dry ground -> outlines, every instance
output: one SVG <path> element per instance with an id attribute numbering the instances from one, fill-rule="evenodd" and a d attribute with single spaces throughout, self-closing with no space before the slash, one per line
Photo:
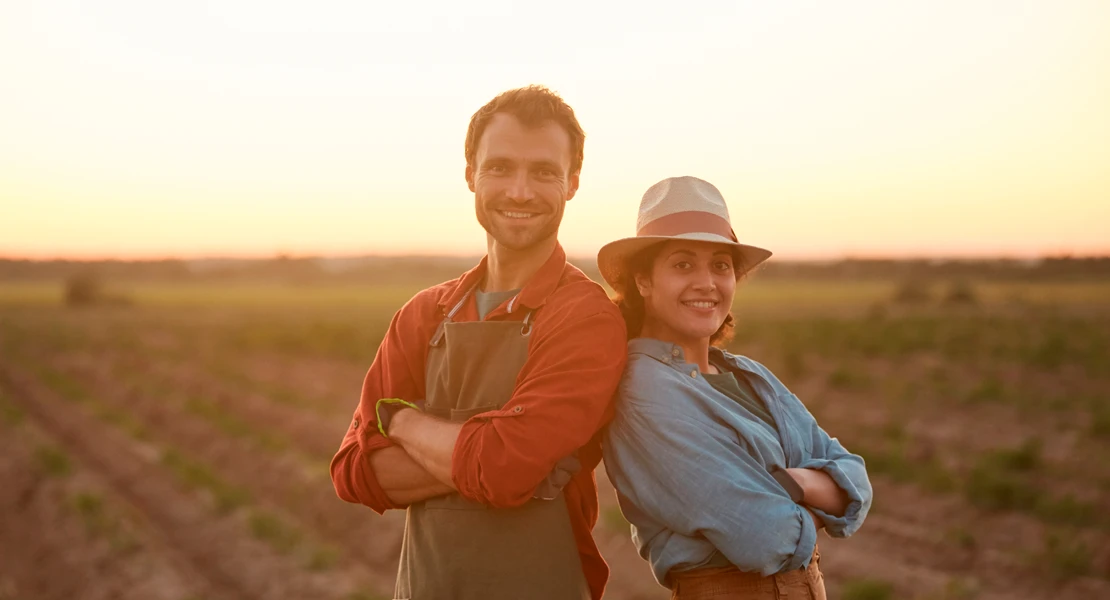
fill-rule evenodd
<path id="1" fill-rule="evenodd" d="M 177 296 L 162 286 L 132 306 L 67 310 L 44 296 L 0 289 L 0 600 L 72 598 L 331 598 L 349 600 L 390 597 L 404 514 L 378 515 L 335 498 L 326 466 L 346 428 L 365 369 L 404 289 L 360 300 L 369 291 L 287 293 L 281 298 L 237 292 L 207 303 L 195 288 Z M 860 533 L 848 540 L 821 539 L 822 563 L 832 598 L 1110 598 L 1110 317 L 1107 286 L 983 288 L 977 306 L 902 306 L 884 302 L 888 287 L 754 286 L 736 310 L 741 323 L 733 349 L 767 363 L 810 407 L 828 431 L 867 459 L 877 493 L 874 510 Z M 635 552 L 603 471 L 599 471 L 603 512 L 594 533 L 613 569 L 607 598 L 667 598 Z"/>

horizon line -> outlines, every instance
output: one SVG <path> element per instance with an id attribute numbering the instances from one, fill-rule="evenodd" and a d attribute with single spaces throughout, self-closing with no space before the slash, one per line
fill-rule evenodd
<path id="1" fill-rule="evenodd" d="M 174 261 L 189 262 L 218 261 L 259 261 L 280 259 L 301 260 L 345 260 L 375 258 L 411 259 L 416 258 L 441 259 L 464 259 L 479 260 L 486 254 L 446 253 L 373 253 L 308 253 L 275 252 L 271 253 L 238 253 L 185 255 L 181 254 L 119 255 L 98 254 L 90 255 L 36 255 L 0 254 L 0 261 L 51 262 L 73 262 L 78 263 L 115 262 L 148 263 Z M 1093 259 L 1110 259 L 1110 250 L 1099 252 L 1069 252 L 1065 251 L 1036 253 L 969 253 L 931 254 L 906 252 L 889 254 L 863 252 L 832 255 L 791 255 L 772 257 L 776 262 L 823 263 L 853 261 L 882 261 L 981 262 L 1003 261 L 1032 262 L 1056 259 L 1088 260 Z M 597 255 L 575 254 L 567 252 L 567 260 L 595 260 Z"/>

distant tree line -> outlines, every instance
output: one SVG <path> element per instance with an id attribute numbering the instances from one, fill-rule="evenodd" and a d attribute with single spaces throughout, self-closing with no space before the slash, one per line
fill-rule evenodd
<path id="1" fill-rule="evenodd" d="M 451 279 L 478 263 L 478 257 L 376 256 L 354 257 L 292 257 L 283 255 L 267 259 L 150 260 L 140 261 L 116 260 L 93 261 L 0 259 L 0 281 L 57 281 L 90 276 L 105 281 L 215 281 L 248 281 L 298 283 L 355 282 L 386 284 L 423 284 Z M 761 279 L 926 281 L 933 280 L 1082 280 L 1110 278 L 1110 261 L 1109 257 L 1053 257 L 1035 260 L 905 260 L 849 259 L 821 262 L 771 260 L 760 268 L 757 277 Z M 596 280 L 600 279 L 593 259 L 571 258 L 572 262 Z"/>

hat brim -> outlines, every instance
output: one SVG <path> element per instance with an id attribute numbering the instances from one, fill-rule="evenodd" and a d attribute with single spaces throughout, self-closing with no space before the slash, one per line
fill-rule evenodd
<path id="1" fill-rule="evenodd" d="M 625 238 L 608 243 L 599 250 L 597 260 L 600 273 L 609 285 L 615 289 L 621 272 L 625 269 L 628 259 L 640 251 L 652 245 L 669 241 L 682 240 L 718 243 L 736 249 L 740 264 L 736 265 L 736 273 L 738 278 L 772 256 L 772 252 L 765 249 L 735 242 L 728 238 L 716 234 L 696 232 L 669 236 L 644 236 Z"/>

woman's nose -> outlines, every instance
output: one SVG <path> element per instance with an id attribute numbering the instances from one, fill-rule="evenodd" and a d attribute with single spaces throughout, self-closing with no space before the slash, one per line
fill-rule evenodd
<path id="1" fill-rule="evenodd" d="M 695 276 L 694 285 L 696 289 L 712 291 L 716 288 L 716 283 L 712 273 L 707 269 L 698 269 Z"/>

